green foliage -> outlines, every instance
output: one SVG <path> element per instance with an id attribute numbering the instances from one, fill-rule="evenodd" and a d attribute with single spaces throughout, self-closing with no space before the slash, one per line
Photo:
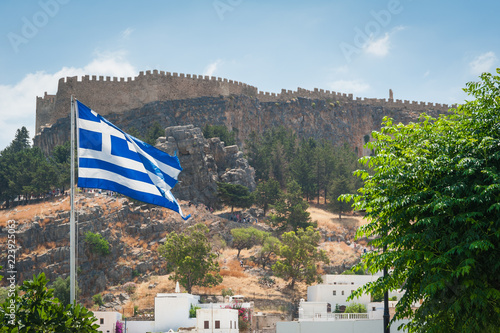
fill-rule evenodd
<path id="1" fill-rule="evenodd" d="M 194 307 L 192 303 L 190 306 L 189 313 L 189 318 L 196 318 L 196 310 L 201 309 L 201 307 L 195 306 Z"/>
<path id="2" fill-rule="evenodd" d="M 240 252 L 243 249 L 249 249 L 257 245 L 260 245 L 268 234 L 267 232 L 259 230 L 253 227 L 247 228 L 236 228 L 231 230 L 231 234 L 233 238 L 232 247 L 238 250 L 237 254 L 237 258 L 239 258 Z"/>
<path id="3" fill-rule="evenodd" d="M 155 145 L 157 139 L 162 136 L 165 136 L 165 129 L 156 121 L 155 121 L 146 133 L 146 138 L 145 136 L 144 142 L 145 142 L 153 146 Z"/>
<path id="4" fill-rule="evenodd" d="M 233 291 L 231 288 L 223 288 L 221 291 L 221 295 L 225 298 L 227 296 L 234 296 L 234 292 Z"/>
<path id="5" fill-rule="evenodd" d="M 54 295 L 53 289 L 48 289 L 47 286 L 48 281 L 43 272 L 31 280 L 25 281 L 20 289 L 22 295 L 17 294 L 12 298 L 7 298 L 5 302 L 0 306 L 0 332 L 59 332 L 63 333 L 82 332 L 88 333 L 93 332 L 98 332 L 98 325 L 93 323 L 97 320 L 94 315 L 80 304 L 63 306 Z M 11 316 L 11 311 L 9 307 L 11 304 L 15 304 L 15 316 Z"/>
<path id="6" fill-rule="evenodd" d="M 367 310 L 365 305 L 364 304 L 356 303 L 352 303 L 348 305 L 345 310 L 344 313 L 367 313 Z"/>
<path id="7" fill-rule="evenodd" d="M 88 245 L 91 252 L 97 254 L 101 255 L 105 255 L 110 254 L 109 244 L 107 240 L 101 235 L 97 233 L 93 233 L 89 231 L 85 233 L 84 238 L 84 242 Z"/>
<path id="8" fill-rule="evenodd" d="M 305 230 L 299 228 L 297 232 L 291 231 L 283 234 L 281 244 L 278 251 L 280 257 L 272 267 L 274 274 L 286 280 L 290 280 L 289 287 L 293 289 L 296 281 L 303 281 L 309 284 L 322 281 L 320 275 L 317 270 L 316 266 L 318 262 L 328 263 L 329 260 L 324 251 L 317 249 L 321 236 L 318 232 L 314 231 L 313 227 L 309 227 Z"/>
<path id="9" fill-rule="evenodd" d="M 372 294 L 372 302 L 380 302 L 384 301 L 384 291 L 382 290 L 375 290 Z"/>
<path id="10" fill-rule="evenodd" d="M 92 295 L 92 299 L 95 305 L 102 306 L 104 305 L 104 302 L 101 294 L 99 293 L 97 294 L 93 296 Z"/>
<path id="11" fill-rule="evenodd" d="M 389 299 L 391 301 L 397 301 L 398 300 L 397 296 L 394 296 Z"/>
<path id="12" fill-rule="evenodd" d="M 57 277 L 52 286 L 54 290 L 54 296 L 60 300 L 61 304 L 66 305 L 70 304 L 70 276 L 68 276 L 65 280 L 61 277 Z M 76 294 L 78 295 L 80 291 L 80 290 L 77 285 L 76 288 Z"/>
<path id="13" fill-rule="evenodd" d="M 267 236 L 264 240 L 262 246 L 257 255 L 255 259 L 256 263 L 261 264 L 264 270 L 268 265 L 270 265 L 272 261 L 274 256 L 278 253 L 281 243 L 278 238 L 271 236 Z"/>
<path id="14" fill-rule="evenodd" d="M 264 211 L 264 215 L 265 215 L 270 205 L 274 205 L 280 197 L 282 193 L 279 182 L 272 178 L 268 180 L 264 180 L 258 183 L 256 190 L 252 193 L 254 202 L 257 206 L 261 207 Z"/>
<path id="15" fill-rule="evenodd" d="M 353 199 L 356 208 L 366 210 L 370 223 L 361 228 L 358 235 L 379 235 L 372 245 L 388 249 L 382 253 L 375 251 L 364 255 L 361 265 L 369 267 L 372 272 L 379 271 L 385 266 L 394 268 L 392 273 L 355 291 L 354 297 L 363 293 L 402 288 L 405 293 L 397 304 L 394 319 L 411 318 L 407 326 L 410 332 L 497 332 L 500 325 L 500 200 L 500 76 L 484 73 L 480 82 L 469 82 L 465 91 L 473 96 L 473 100 L 457 107 L 453 114 L 434 119 L 425 115 L 416 123 L 394 125 L 391 119 L 384 119 L 382 131 L 373 133 L 375 141 L 368 143 L 367 147 L 375 150 L 376 156 L 366 157 L 361 160 L 375 171 L 372 175 L 362 171 L 356 173 L 366 181 L 359 194 L 343 197 Z M 424 300 L 418 309 L 412 310 L 411 303 Z"/>
<path id="16" fill-rule="evenodd" d="M 189 227 L 181 234 L 172 232 L 166 238 L 165 244 L 159 247 L 159 253 L 164 259 L 174 267 L 174 272 L 168 279 L 178 281 L 190 294 L 193 286 L 201 286 L 210 287 L 218 285 L 222 282 L 222 278 L 219 273 L 219 266 L 216 260 L 216 255 L 212 252 L 211 245 L 207 238 L 208 228 L 202 224 Z"/>
<path id="17" fill-rule="evenodd" d="M 122 287 L 125 291 L 127 294 L 131 295 L 135 293 L 137 287 L 135 283 L 133 282 L 126 282 Z"/>
<path id="18" fill-rule="evenodd" d="M 274 206 L 275 213 L 271 214 L 270 219 L 270 224 L 283 230 L 288 229 L 296 230 L 299 228 L 305 228 L 313 225 L 309 212 L 306 211 L 309 205 L 303 198 L 301 189 L 297 182 L 292 180 L 288 184 L 286 193 L 283 193 Z"/>
<path id="19" fill-rule="evenodd" d="M 230 206 L 232 212 L 234 207 L 247 208 L 252 205 L 252 197 L 248 188 L 242 185 L 219 182 L 217 182 L 217 194 L 220 200 L 224 203 Z"/>
<path id="20" fill-rule="evenodd" d="M 224 125 L 212 125 L 206 124 L 203 128 L 203 133 L 204 137 L 208 139 L 208 138 L 219 137 L 221 141 L 225 142 L 225 146 L 235 145 L 236 144 L 235 133 L 234 131 L 228 131 L 227 127 Z"/>

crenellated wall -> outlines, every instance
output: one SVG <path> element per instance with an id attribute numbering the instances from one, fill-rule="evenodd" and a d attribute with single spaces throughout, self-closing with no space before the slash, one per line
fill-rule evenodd
<path id="1" fill-rule="evenodd" d="M 239 82 L 218 77 L 175 73 L 154 70 L 139 73 L 136 77 L 121 78 L 106 76 L 89 76 L 60 78 L 56 95 L 49 95 L 45 93 L 44 97 L 37 97 L 36 114 L 36 133 L 40 132 L 42 128 L 53 125 L 58 119 L 66 117 L 69 113 L 71 95 L 84 102 L 93 109 L 104 115 L 140 108 L 149 103 L 158 101 L 177 100 L 202 97 L 214 97 L 236 95 L 245 95 L 249 97 L 257 98 L 260 102 L 283 102 L 298 98 L 320 99 L 336 105 L 348 103 L 358 105 L 364 105 L 381 106 L 392 109 L 403 109 L 411 111 L 422 112 L 430 109 L 444 112 L 448 111 L 448 105 L 403 100 L 362 98 L 353 98 L 353 95 L 315 88 L 313 91 L 301 88 L 294 91 L 283 89 L 279 94 L 259 91 L 256 87 Z"/>

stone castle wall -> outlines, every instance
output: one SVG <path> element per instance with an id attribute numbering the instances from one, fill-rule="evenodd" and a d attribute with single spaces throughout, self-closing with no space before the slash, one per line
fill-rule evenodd
<path id="1" fill-rule="evenodd" d="M 256 87 L 236 81 L 208 76 L 173 73 L 155 70 L 143 72 L 133 78 L 124 78 L 96 76 L 70 77 L 59 79 L 57 95 L 50 95 L 46 94 L 42 97 L 37 97 L 36 110 L 36 134 L 44 127 L 53 125 L 59 119 L 68 116 L 70 108 L 70 100 L 71 94 L 102 115 L 121 113 L 133 109 L 138 109 L 149 103 L 157 101 L 176 100 L 204 97 L 212 97 L 236 95 L 244 95 L 255 98 L 262 102 L 282 102 L 298 98 L 305 98 L 326 100 L 330 103 L 352 103 L 356 105 L 365 105 L 380 106 L 391 109 L 403 109 L 416 112 L 423 112 L 429 109 L 443 111 L 448 111 L 448 105 L 403 100 L 385 99 L 353 98 L 352 94 L 341 93 L 320 89 L 310 90 L 299 88 L 295 91 L 283 89 L 279 94 L 259 91 Z"/>

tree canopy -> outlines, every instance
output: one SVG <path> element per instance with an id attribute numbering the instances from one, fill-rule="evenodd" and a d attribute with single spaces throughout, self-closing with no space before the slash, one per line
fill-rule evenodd
<path id="1" fill-rule="evenodd" d="M 269 233 L 257 229 L 253 227 L 247 228 L 236 228 L 231 230 L 231 234 L 233 237 L 232 247 L 238 250 L 237 254 L 237 258 L 239 258 L 240 253 L 242 249 L 249 249 L 257 245 L 262 244 L 263 240 L 269 235 Z"/>
<path id="2" fill-rule="evenodd" d="M 279 258 L 272 267 L 272 269 L 275 275 L 289 281 L 289 286 L 292 290 L 297 281 L 303 281 L 309 284 L 316 282 L 321 282 L 321 278 L 316 266 L 319 261 L 326 263 L 330 262 L 325 252 L 317 249 L 320 238 L 319 232 L 314 231 L 313 227 L 309 227 L 305 230 L 300 228 L 296 232 L 292 231 L 284 233 L 278 251 Z"/>
<path id="3" fill-rule="evenodd" d="M 231 211 L 233 211 L 234 207 L 247 208 L 252 205 L 252 197 L 248 188 L 242 185 L 221 182 L 217 182 L 217 194 L 220 200 L 227 205 L 231 206 Z"/>
<path id="4" fill-rule="evenodd" d="M 355 208 L 366 210 L 370 223 L 360 228 L 359 235 L 378 235 L 372 245 L 388 249 L 382 253 L 375 251 L 365 255 L 361 262 L 373 272 L 381 270 L 385 266 L 394 268 L 392 273 L 356 291 L 354 297 L 364 291 L 372 292 L 401 288 L 406 292 L 397 305 L 394 320 L 408 317 L 412 320 L 407 326 L 410 332 L 498 332 L 500 323 L 500 76 L 484 73 L 479 82 L 468 83 L 465 90 L 474 99 L 456 107 L 453 113 L 436 119 L 423 115 L 419 122 L 406 125 L 396 124 L 386 118 L 380 132 L 372 133 L 376 141 L 367 145 L 374 149 L 375 155 L 361 160 L 374 169 L 372 176 L 363 170 L 356 173 L 366 180 L 358 195 L 345 196 L 354 199 Z M 414 311 L 410 304 L 420 300 L 424 302 Z"/>
<path id="5" fill-rule="evenodd" d="M 43 272 L 37 276 L 34 276 L 32 280 L 24 281 L 23 285 L 19 288 L 23 295 L 16 294 L 6 299 L 4 303 L 0 305 L 0 332 L 55 332 L 68 333 L 79 332 L 83 333 L 98 332 L 98 325 L 93 323 L 97 320 L 91 311 L 79 304 L 73 305 L 64 305 L 56 298 L 54 298 L 54 290 L 46 287 L 48 282 Z M 15 308 L 15 316 L 11 316 L 12 303 Z"/>
<path id="6" fill-rule="evenodd" d="M 159 247 L 159 253 L 168 263 L 174 267 L 174 273 L 168 278 L 177 281 L 186 289 L 190 294 L 193 286 L 201 286 L 210 287 L 218 285 L 222 282 L 222 278 L 219 273 L 219 266 L 215 259 L 217 257 L 212 251 L 212 246 L 207 238 L 208 228 L 202 224 L 198 224 L 187 228 L 181 235 L 174 232 L 167 235 L 165 244 Z"/>

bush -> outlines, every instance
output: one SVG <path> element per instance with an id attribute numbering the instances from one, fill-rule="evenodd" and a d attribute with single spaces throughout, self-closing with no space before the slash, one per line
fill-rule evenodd
<path id="1" fill-rule="evenodd" d="M 196 311 L 197 309 L 201 309 L 201 308 L 197 306 L 193 306 L 193 304 L 191 304 L 189 312 L 189 318 L 196 318 Z"/>
<path id="2" fill-rule="evenodd" d="M 351 303 L 351 304 L 347 306 L 344 313 L 367 313 L 367 310 L 365 305 L 357 303 Z"/>
<path id="3" fill-rule="evenodd" d="M 234 294 L 231 288 L 225 289 L 224 287 L 221 291 L 222 296 L 224 297 L 229 296 L 233 296 Z"/>
<path id="4" fill-rule="evenodd" d="M 92 298 L 92 299 L 94 303 L 95 304 L 99 306 L 103 306 L 104 304 L 104 302 L 101 294 L 100 293 L 95 295 Z"/>
<path id="5" fill-rule="evenodd" d="M 86 232 L 85 235 L 84 241 L 89 245 L 90 249 L 90 251 L 97 254 L 104 255 L 110 254 L 109 244 L 108 241 L 99 234 L 90 232 Z"/>
<path id="6" fill-rule="evenodd" d="M 123 288 L 127 294 L 131 295 L 132 294 L 136 291 L 136 284 L 132 282 L 128 282 L 123 285 Z"/>

